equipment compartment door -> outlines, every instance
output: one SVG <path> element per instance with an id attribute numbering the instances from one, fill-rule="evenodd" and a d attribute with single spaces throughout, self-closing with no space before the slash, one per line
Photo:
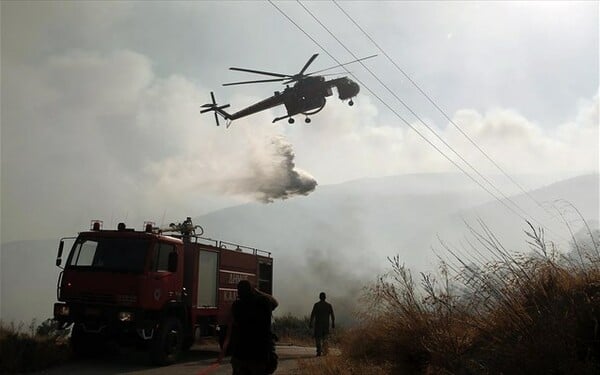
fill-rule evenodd
<path id="1" fill-rule="evenodd" d="M 199 253 L 198 282 L 198 290 L 197 303 L 198 307 L 217 307 L 217 301 L 218 253 L 214 252 L 201 250 Z"/>

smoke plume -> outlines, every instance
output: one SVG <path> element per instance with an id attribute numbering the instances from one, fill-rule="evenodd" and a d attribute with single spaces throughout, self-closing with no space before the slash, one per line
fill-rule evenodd
<path id="1" fill-rule="evenodd" d="M 278 199 L 285 199 L 299 195 L 307 195 L 314 191 L 317 185 L 317 181 L 309 173 L 297 168 L 294 162 L 295 156 L 292 145 L 282 137 L 278 136 L 272 138 L 266 150 L 254 150 L 250 163 L 250 169 L 251 175 L 236 182 L 231 189 L 234 193 L 251 195 L 258 200 L 265 203 L 271 203 Z"/>

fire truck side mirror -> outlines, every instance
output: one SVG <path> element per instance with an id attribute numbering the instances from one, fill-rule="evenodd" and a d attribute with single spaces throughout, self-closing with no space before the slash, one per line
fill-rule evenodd
<path id="1" fill-rule="evenodd" d="M 59 244 L 58 252 L 56 262 L 56 266 L 59 267 L 60 267 L 62 261 L 61 259 L 64 247 L 64 242 L 62 239 Z"/>
<path id="2" fill-rule="evenodd" d="M 177 271 L 178 259 L 178 254 L 174 251 L 170 253 L 169 252 L 168 263 L 168 271 L 171 272 L 175 272 Z"/>

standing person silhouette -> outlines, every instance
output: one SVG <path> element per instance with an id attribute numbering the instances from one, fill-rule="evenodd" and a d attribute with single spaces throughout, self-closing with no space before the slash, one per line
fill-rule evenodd
<path id="1" fill-rule="evenodd" d="M 229 327 L 225 341 L 218 360 L 220 363 L 230 344 L 232 356 L 231 361 L 233 375 L 263 375 L 273 373 L 275 369 L 271 366 L 273 361 L 277 359 L 274 350 L 273 336 L 271 330 L 271 323 L 272 311 L 278 306 L 278 302 L 271 296 L 253 288 L 248 280 L 242 280 L 237 284 L 238 298 L 232 305 Z"/>
<path id="2" fill-rule="evenodd" d="M 326 297 L 326 293 L 322 292 L 319 295 L 320 301 L 314 304 L 311 314 L 309 327 L 312 328 L 314 322 L 314 335 L 316 346 L 317 356 L 325 355 L 328 354 L 328 346 L 327 337 L 329 334 L 329 319 L 331 316 L 331 328 L 335 329 L 335 318 L 332 305 L 325 301 Z"/>

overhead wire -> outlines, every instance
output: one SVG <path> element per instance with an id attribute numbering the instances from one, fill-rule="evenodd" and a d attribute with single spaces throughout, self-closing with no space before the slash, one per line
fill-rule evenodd
<path id="1" fill-rule="evenodd" d="M 345 10 L 339 4 L 337 0 L 331 0 L 337 7 L 364 35 L 410 83 L 444 116 L 446 120 L 456 128 L 487 160 L 491 162 L 493 166 L 512 182 L 516 187 L 552 217 L 556 217 L 556 215 L 552 214 L 546 207 L 531 195 L 531 193 L 522 186 L 508 173 L 460 127 L 451 118 L 436 102 L 433 98 L 429 95 L 406 73 L 370 35 L 364 28 L 360 26 L 356 20 Z"/>
<path id="2" fill-rule="evenodd" d="M 429 125 L 409 106 L 384 82 L 369 68 L 365 64 L 361 62 L 362 67 L 367 71 L 400 103 L 424 126 L 440 141 L 460 159 L 464 163 L 470 168 L 483 180 L 505 199 L 509 201 L 517 209 L 527 216 L 527 213 L 509 197 L 505 194 L 486 177 L 481 173 L 454 148 L 440 136 L 438 132 Z M 349 53 L 357 60 L 357 57 L 343 42 L 332 33 L 328 27 L 324 24 L 303 4 L 298 0 L 297 1 L 301 7 L 320 25 Z"/>
<path id="3" fill-rule="evenodd" d="M 344 67 L 347 73 L 353 77 L 361 86 L 368 90 L 371 94 L 397 117 L 414 131 L 439 153 L 443 156 L 474 182 L 508 209 L 523 220 L 528 221 L 526 217 L 516 211 L 504 201 L 498 197 L 485 186 L 470 174 L 461 166 L 457 162 L 451 158 L 425 136 L 416 128 L 378 95 L 368 86 L 352 73 L 350 72 Z M 294 25 L 331 58 L 337 63 L 341 63 L 325 48 L 299 25 L 271 0 L 268 0 L 271 5 L 276 9 L 290 22 Z"/>
<path id="4" fill-rule="evenodd" d="M 482 175 L 469 163 L 449 145 L 411 109 L 361 61 L 361 65 L 381 84 L 413 114 L 418 119 L 446 145 L 450 149 L 456 154 L 480 176 L 489 184 L 495 188 L 506 199 L 501 199 L 475 178 L 454 160 L 451 158 L 425 136 L 421 132 L 402 116 L 368 86 L 352 73 L 344 67 L 344 70 L 355 79 L 361 86 L 365 87 L 368 91 L 397 117 L 414 131 L 433 148 L 474 182 L 511 212 L 523 220 L 528 222 L 533 221 L 544 227 L 540 222 L 524 211 L 508 197 L 497 188 Z M 338 64 L 341 64 L 331 53 L 272 1 L 268 0 L 271 5 L 306 36 Z M 341 45 L 355 58 L 357 57 L 311 12 L 298 0 L 296 1 Z M 506 201 L 510 202 L 525 215 L 518 212 L 506 203 Z M 531 216 L 530 220 L 525 216 Z"/>
<path id="5" fill-rule="evenodd" d="M 384 82 L 369 68 L 361 61 L 359 61 L 365 70 L 369 72 L 375 79 L 417 119 L 423 125 L 439 140 L 459 158 L 464 163 L 469 167 L 483 180 L 498 192 L 504 199 L 512 204 L 522 214 L 518 214 L 514 209 L 510 209 L 513 213 L 517 214 L 520 218 L 526 221 L 534 221 L 539 225 L 545 227 L 542 223 L 524 210 L 481 173 L 457 151 L 450 145 L 409 106 Z M 319 18 L 298 0 L 298 4 L 348 52 L 354 59 L 358 59 L 356 55 L 324 24 L 318 19 Z M 478 181 L 461 167 L 459 167 L 460 170 L 496 199 L 508 207 L 502 200 L 486 188 Z M 414 130 L 429 143 L 429 141 L 409 123 L 401 117 L 404 122 Z M 451 160 L 448 156 L 444 154 L 436 147 L 436 150 L 458 167 L 458 164 Z M 318 45 L 325 51 L 329 54 L 323 47 Z M 525 217 L 530 216 L 530 220 Z M 366 88 L 373 93 L 368 87 Z M 365 84 L 359 81 L 363 85 Z"/>

